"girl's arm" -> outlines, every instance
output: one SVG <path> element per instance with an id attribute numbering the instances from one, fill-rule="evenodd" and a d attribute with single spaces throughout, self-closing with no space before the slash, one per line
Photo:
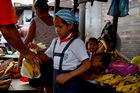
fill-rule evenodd
<path id="1" fill-rule="evenodd" d="M 91 66 L 91 64 L 89 58 L 87 60 L 86 58 L 83 62 L 82 60 L 82 65 L 80 67 L 73 71 L 68 73 L 58 75 L 56 78 L 56 82 L 63 85 L 63 84 L 72 78 L 78 76 L 88 70 Z"/>

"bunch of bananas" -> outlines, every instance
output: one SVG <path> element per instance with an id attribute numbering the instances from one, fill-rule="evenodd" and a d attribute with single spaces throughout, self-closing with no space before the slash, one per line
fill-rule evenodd
<path id="1" fill-rule="evenodd" d="M 119 75 L 113 74 L 106 74 L 102 76 L 101 76 L 95 80 L 100 83 L 101 86 L 109 85 L 113 87 L 114 89 L 115 87 L 117 92 L 130 93 L 139 93 L 140 91 L 140 76 L 137 75 L 133 76 L 129 76 L 123 77 Z"/>
<path id="2" fill-rule="evenodd" d="M 116 50 L 112 52 L 112 55 L 115 60 L 118 60 L 122 62 L 127 62 L 128 60 L 121 55 L 118 50 Z"/>
<path id="3" fill-rule="evenodd" d="M 21 75 L 25 77 L 31 78 L 31 79 L 35 78 L 39 78 L 41 74 L 40 75 L 40 70 L 37 66 L 36 64 L 34 68 L 33 68 L 29 61 L 25 60 L 26 61 L 23 61 L 21 69 Z M 30 51 L 35 52 L 33 53 L 37 53 L 37 51 L 40 51 L 46 49 L 46 46 L 40 42 L 41 43 L 38 43 L 36 47 L 30 49 Z"/>
<path id="4" fill-rule="evenodd" d="M 25 77 L 31 78 L 31 79 L 35 78 L 39 78 L 40 76 L 40 69 L 35 65 L 34 69 L 31 64 L 26 60 L 24 61 L 23 61 L 21 69 L 21 75 Z"/>

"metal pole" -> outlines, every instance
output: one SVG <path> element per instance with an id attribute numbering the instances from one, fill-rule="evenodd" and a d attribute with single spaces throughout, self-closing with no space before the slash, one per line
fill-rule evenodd
<path id="1" fill-rule="evenodd" d="M 55 13 L 59 10 L 60 0 L 55 0 L 54 13 Z"/>
<path id="2" fill-rule="evenodd" d="M 80 3 L 79 6 L 79 25 L 80 37 L 84 42 L 85 40 L 85 7 L 86 3 L 84 2 L 85 3 Z"/>
<path id="3" fill-rule="evenodd" d="M 78 2 L 77 4 L 78 0 L 73 0 L 73 11 L 75 15 L 76 11 L 76 10 L 78 6 L 78 4 L 77 6 Z"/>
<path id="4" fill-rule="evenodd" d="M 35 3 L 36 0 L 33 0 L 32 11 L 32 19 L 34 16 L 35 12 L 34 11 L 34 7 L 33 7 Z"/>
<path id="5" fill-rule="evenodd" d="M 113 17 L 113 32 L 116 33 L 117 33 L 118 20 L 118 16 L 119 15 Z"/>

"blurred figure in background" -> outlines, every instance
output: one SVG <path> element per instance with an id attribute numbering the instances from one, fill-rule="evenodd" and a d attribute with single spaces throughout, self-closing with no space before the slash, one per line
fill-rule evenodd
<path id="1" fill-rule="evenodd" d="M 37 0 L 34 5 L 35 10 L 37 17 L 33 18 L 30 25 L 29 30 L 26 37 L 24 41 L 25 44 L 27 45 L 32 42 L 33 43 L 35 44 L 40 43 L 44 44 L 46 47 L 47 48 L 49 47 L 53 39 L 57 36 L 55 30 L 55 28 L 53 22 L 53 18 L 49 15 L 48 10 L 49 10 L 48 7 L 47 0 Z M 53 62 L 43 62 L 43 64 L 40 64 L 40 67 L 41 77 L 40 77 L 37 79 L 29 79 L 29 84 L 32 86 L 37 88 L 38 93 L 42 93 L 44 92 L 44 88 L 46 88 L 46 92 L 48 93 L 52 93 L 52 87 L 53 71 Z M 20 68 L 22 61 L 23 58 L 21 54 L 20 57 L 18 61 L 19 65 Z M 52 59 L 48 60 L 51 61 L 52 61 Z M 42 52 L 44 52 L 43 50 Z"/>

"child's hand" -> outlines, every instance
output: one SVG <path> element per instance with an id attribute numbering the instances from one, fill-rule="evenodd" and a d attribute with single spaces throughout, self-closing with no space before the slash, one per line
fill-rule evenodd
<path id="1" fill-rule="evenodd" d="M 67 73 L 63 74 L 61 74 L 56 77 L 56 82 L 62 85 L 67 82 L 67 81 L 71 79 L 71 76 Z"/>

